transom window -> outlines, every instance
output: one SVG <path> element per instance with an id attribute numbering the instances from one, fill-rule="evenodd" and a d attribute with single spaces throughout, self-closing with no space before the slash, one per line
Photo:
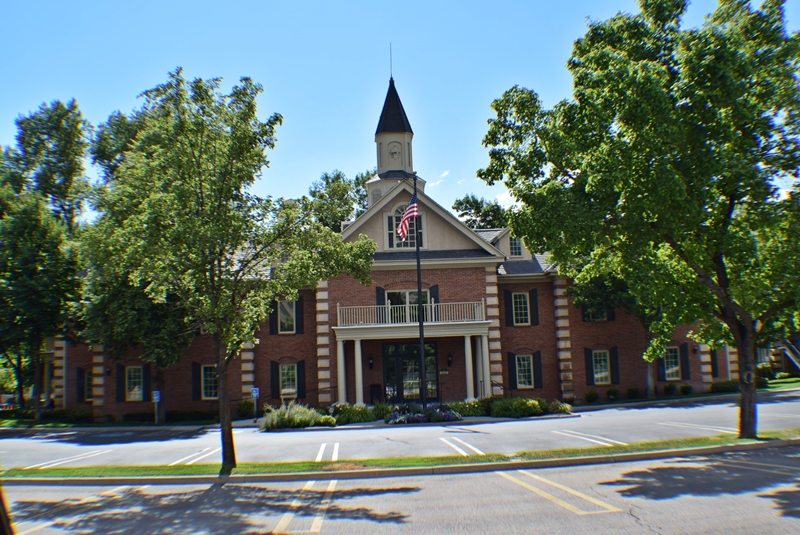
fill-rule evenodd
<path id="1" fill-rule="evenodd" d="M 202 399 L 218 399 L 218 386 L 216 369 L 216 365 L 202 365 L 201 382 Z"/>
<path id="2" fill-rule="evenodd" d="M 665 376 L 666 380 L 680 380 L 681 378 L 680 360 L 679 355 L 679 349 L 676 347 L 667 347 L 664 358 L 665 372 Z"/>
<path id="3" fill-rule="evenodd" d="M 521 239 L 512 237 L 510 239 L 510 256 L 522 256 L 522 246 Z"/>
<path id="4" fill-rule="evenodd" d="M 280 300 L 278 303 L 278 332 L 281 334 L 291 334 L 295 333 L 295 302 L 291 301 Z"/>
<path id="5" fill-rule="evenodd" d="M 525 291 L 520 293 L 512 293 L 513 315 L 514 325 L 530 325 L 529 302 L 529 295 Z"/>
<path id="6" fill-rule="evenodd" d="M 416 229 L 417 218 L 410 219 L 407 239 L 404 242 L 397 231 L 407 206 L 404 205 L 399 207 L 395 210 L 394 215 L 388 215 L 387 220 L 388 227 L 387 234 L 387 238 L 388 248 L 415 248 L 416 238 L 417 234 Z M 424 246 L 423 237 L 423 232 L 421 228 L 419 233 L 420 247 Z M 420 224 L 422 220 L 421 212 L 418 217 L 419 217 Z"/>
<path id="7" fill-rule="evenodd" d="M 611 384 L 610 375 L 609 352 L 605 350 L 593 351 L 594 385 L 604 385 Z"/>
<path id="8" fill-rule="evenodd" d="M 143 401 L 143 371 L 142 366 L 128 366 L 125 371 L 126 401 Z"/>
<path id="9" fill-rule="evenodd" d="M 518 388 L 532 388 L 534 385 L 533 378 L 532 355 L 516 355 L 517 385 Z"/>
<path id="10" fill-rule="evenodd" d="M 290 364 L 281 364 L 279 370 L 280 380 L 281 396 L 295 396 L 297 393 L 297 366 L 294 362 Z"/>
<path id="11" fill-rule="evenodd" d="M 85 394 L 84 398 L 87 402 L 93 399 L 93 375 L 91 370 L 86 370 L 84 377 L 85 379 Z"/>

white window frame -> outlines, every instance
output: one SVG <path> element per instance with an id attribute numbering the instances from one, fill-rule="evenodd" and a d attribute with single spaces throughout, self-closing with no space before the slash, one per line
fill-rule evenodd
<path id="1" fill-rule="evenodd" d="M 279 377 L 280 393 L 281 397 L 296 397 L 298 390 L 297 363 L 279 364 Z M 290 380 L 293 380 L 294 384 L 294 388 L 291 388 Z"/>
<path id="2" fill-rule="evenodd" d="M 296 301 L 279 300 L 277 305 L 278 311 L 278 315 L 277 319 L 278 323 L 278 334 L 296 334 Z M 289 305 L 291 306 L 291 312 L 290 314 L 292 322 L 292 326 L 291 330 L 284 330 L 281 318 L 287 314 L 289 314 L 288 310 L 284 310 L 284 306 Z"/>
<path id="3" fill-rule="evenodd" d="M 611 385 L 610 355 L 608 350 L 593 350 L 592 354 L 593 362 L 594 384 L 597 385 Z"/>
<path id="4" fill-rule="evenodd" d="M 510 257 L 519 257 L 523 256 L 522 241 L 520 238 L 513 237 L 509 236 L 509 241 Z M 514 250 L 517 249 L 517 252 Z"/>
<path id="5" fill-rule="evenodd" d="M 532 355 L 528 354 L 516 355 L 516 364 L 517 386 L 518 389 L 530 389 L 534 388 L 534 382 L 533 359 Z M 527 380 L 523 382 L 523 375 L 520 370 L 527 371 L 525 379 Z"/>
<path id="6" fill-rule="evenodd" d="M 668 381 L 680 381 L 682 376 L 681 371 L 680 352 L 678 347 L 672 346 L 667 346 L 664 356 L 664 361 L 665 379 Z"/>
<path id="7" fill-rule="evenodd" d="M 125 402 L 139 402 L 144 401 L 144 392 L 143 394 L 144 381 L 143 366 L 125 366 Z M 138 373 L 138 386 L 135 379 L 132 375 L 135 375 L 136 370 Z"/>
<path id="8" fill-rule="evenodd" d="M 392 212 L 385 212 L 383 217 L 384 225 L 388 225 L 388 217 L 392 217 L 393 224 L 392 228 L 386 227 L 384 233 L 386 241 L 384 250 L 388 251 L 402 251 L 415 248 L 416 232 L 412 231 L 416 224 L 416 219 L 411 220 L 409 226 L 409 235 L 404 243 L 397 233 L 397 228 L 408 205 L 407 203 L 396 206 Z M 427 249 L 427 244 L 426 219 L 418 201 L 417 207 L 420 220 L 421 231 L 423 236 L 423 244 L 419 245 L 421 250 Z M 388 236 L 391 232 L 391 238 Z"/>
<path id="9" fill-rule="evenodd" d="M 216 372 L 216 365 L 201 365 L 201 400 L 218 400 L 218 378 Z M 208 386 L 212 386 L 206 383 L 212 379 L 214 380 L 213 389 L 217 394 L 213 396 L 207 395 L 206 388 Z M 208 369 L 209 373 L 206 373 Z"/>
<path id="10" fill-rule="evenodd" d="M 514 326 L 526 326 L 530 325 L 530 297 L 528 292 L 512 292 L 511 296 L 512 304 L 512 318 Z M 522 317 L 520 317 L 518 322 L 518 316 L 517 297 L 524 297 L 524 304 L 525 308 L 524 312 L 525 316 L 524 322 Z M 523 313 L 521 307 L 518 312 Z"/>
<path id="11" fill-rule="evenodd" d="M 84 381 L 84 401 L 91 401 L 94 399 L 93 386 L 93 374 L 91 369 L 87 369 L 84 376 L 85 380 Z"/>

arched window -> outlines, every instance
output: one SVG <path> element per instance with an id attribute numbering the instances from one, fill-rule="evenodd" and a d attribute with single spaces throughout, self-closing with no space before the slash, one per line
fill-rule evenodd
<path id="1" fill-rule="evenodd" d="M 415 244 L 416 236 L 419 236 L 420 243 L 420 247 L 424 246 L 423 236 L 422 213 L 419 213 L 419 217 L 421 228 L 419 233 L 416 232 L 416 218 L 412 218 L 409 223 L 409 229 L 407 238 L 404 242 L 397 232 L 397 229 L 401 221 L 407 207 L 406 205 L 401 205 L 396 208 L 393 215 L 388 215 L 387 220 L 388 227 L 387 234 L 387 238 L 388 248 L 415 248 Z"/>

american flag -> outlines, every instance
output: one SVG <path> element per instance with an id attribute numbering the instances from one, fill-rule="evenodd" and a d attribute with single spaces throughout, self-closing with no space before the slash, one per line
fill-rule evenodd
<path id="1" fill-rule="evenodd" d="M 405 211 L 405 212 L 397 229 L 397 233 L 401 236 L 402 241 L 406 241 L 409 230 L 409 224 L 410 220 L 418 215 L 417 204 L 417 197 L 415 192 L 412 196 L 408 206 Z"/>

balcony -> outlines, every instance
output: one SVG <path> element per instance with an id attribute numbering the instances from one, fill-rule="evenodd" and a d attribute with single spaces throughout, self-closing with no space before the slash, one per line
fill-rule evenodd
<path id="1" fill-rule="evenodd" d="M 396 305 L 348 306 L 341 306 L 337 304 L 337 322 L 339 327 L 358 326 L 368 326 L 417 324 L 419 320 L 418 305 L 414 304 Z M 447 303 L 432 303 L 423 305 L 423 320 L 425 324 L 477 322 L 485 321 L 485 304 L 482 300 L 477 302 Z"/>

